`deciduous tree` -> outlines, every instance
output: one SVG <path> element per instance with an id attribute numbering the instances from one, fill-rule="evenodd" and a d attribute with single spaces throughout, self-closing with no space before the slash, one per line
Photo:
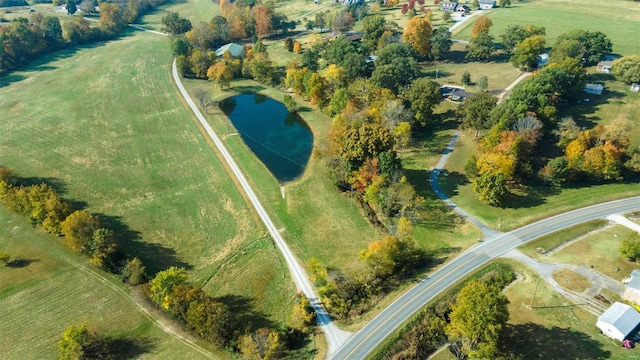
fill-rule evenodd
<path id="1" fill-rule="evenodd" d="M 539 35 L 533 35 L 516 44 L 515 50 L 510 59 L 511 63 L 516 67 L 524 71 L 529 71 L 537 67 L 538 60 L 538 56 L 545 52 L 545 40 L 543 36 Z"/>
<path id="2" fill-rule="evenodd" d="M 208 79 L 215 82 L 219 87 L 221 89 L 228 88 L 233 77 L 233 72 L 229 66 L 222 61 L 218 61 L 208 69 L 207 74 Z"/>
<path id="3" fill-rule="evenodd" d="M 403 41 L 411 45 L 415 50 L 419 54 L 423 57 L 427 57 L 431 49 L 431 43 L 432 27 L 430 22 L 428 19 L 419 17 L 412 17 L 407 24 L 403 32 L 402 37 Z"/>
<path id="4" fill-rule="evenodd" d="M 620 250 L 623 256 L 633 261 L 637 261 L 640 260 L 640 234 L 636 232 L 633 232 L 626 237 L 622 242 Z"/>
<path id="5" fill-rule="evenodd" d="M 472 28 L 471 35 L 472 39 L 476 37 L 481 34 L 488 34 L 490 29 L 493 24 L 492 20 L 488 17 L 485 15 L 481 15 L 483 16 L 478 17 L 475 22 Z"/>
<path id="6" fill-rule="evenodd" d="M 628 83 L 640 83 L 640 55 L 636 54 L 631 54 L 615 60 L 612 65 L 613 74 L 617 81 L 622 81 Z"/>
<path id="7" fill-rule="evenodd" d="M 416 120 L 420 125 L 425 126 L 433 121 L 431 118 L 436 105 L 443 101 L 443 98 L 440 92 L 440 86 L 435 82 L 426 78 L 421 78 L 414 81 L 402 92 L 402 96 L 414 115 Z"/>
<path id="8" fill-rule="evenodd" d="M 187 283 L 188 276 L 184 268 L 174 267 L 172 266 L 166 270 L 158 272 L 154 278 L 149 283 L 149 295 L 152 301 L 159 306 L 168 309 L 169 303 L 169 296 L 172 292 L 174 287 L 178 285 L 182 285 Z"/>
<path id="9" fill-rule="evenodd" d="M 101 228 L 98 217 L 90 214 L 84 210 L 77 210 L 66 218 L 60 225 L 62 235 L 65 237 L 65 245 L 77 252 L 84 254 L 90 254 L 93 235 L 95 231 Z"/>
<path id="10" fill-rule="evenodd" d="M 433 30 L 430 40 L 431 44 L 431 57 L 436 60 L 441 60 L 445 58 L 448 54 L 453 43 L 451 39 L 451 32 L 445 27 L 439 27 Z"/>
<path id="11" fill-rule="evenodd" d="M 183 18 L 176 12 L 168 12 L 161 20 L 165 30 L 169 33 L 173 35 L 177 35 L 185 33 L 190 30 L 191 30 L 192 26 L 190 19 Z"/>
<path id="12" fill-rule="evenodd" d="M 508 300 L 499 287 L 475 280 L 472 280 L 464 286 L 458 294 L 449 316 L 450 322 L 446 329 L 450 340 L 459 341 L 463 344 L 463 348 L 469 357 L 479 359 L 486 359 L 495 358 L 498 352 L 499 339 L 505 325 L 509 318 Z"/>
<path id="13" fill-rule="evenodd" d="M 252 15 L 255 22 L 255 30 L 256 34 L 259 38 L 263 38 L 269 36 L 273 30 L 272 21 L 273 11 L 269 7 L 262 5 L 257 5 L 252 8 Z"/>

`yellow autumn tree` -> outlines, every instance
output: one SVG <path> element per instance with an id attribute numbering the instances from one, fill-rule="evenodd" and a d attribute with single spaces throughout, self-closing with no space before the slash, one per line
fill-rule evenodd
<path id="1" fill-rule="evenodd" d="M 413 17 L 408 23 L 402 35 L 402 38 L 404 42 L 412 46 L 421 56 L 425 57 L 428 55 L 431 48 L 430 37 L 432 33 L 432 27 L 430 22 L 427 18 Z"/>
<path id="2" fill-rule="evenodd" d="M 222 89 L 229 87 L 231 79 L 233 78 L 233 73 L 232 69 L 228 65 L 223 62 L 219 61 L 213 65 L 208 69 L 207 74 L 208 79 L 214 82 Z"/>

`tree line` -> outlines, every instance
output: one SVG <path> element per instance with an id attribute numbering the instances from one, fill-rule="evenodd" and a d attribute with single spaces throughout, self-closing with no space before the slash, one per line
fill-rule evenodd
<path id="1" fill-rule="evenodd" d="M 464 127 L 476 130 L 488 129 L 487 135 L 477 143 L 476 151 L 465 167 L 466 173 L 472 180 L 473 188 L 481 201 L 494 206 L 503 206 L 513 192 L 541 181 L 557 186 L 567 183 L 619 181 L 637 176 L 640 171 L 640 147 L 630 145 L 628 134 L 630 124 L 624 120 L 616 120 L 605 126 L 599 125 L 591 129 L 581 129 L 573 119 L 559 116 L 561 107 L 582 99 L 587 77 L 584 66 L 597 63 L 604 55 L 612 50 L 611 42 L 604 33 L 581 30 L 572 30 L 560 36 L 550 52 L 548 65 L 536 71 L 531 78 L 516 87 L 505 101 L 498 105 L 496 99 L 487 92 L 481 92 L 468 99 L 456 112 Z M 502 36 L 505 51 L 511 55 L 511 62 L 522 69 L 529 70 L 537 67 L 538 55 L 544 51 L 544 28 L 531 25 L 512 25 Z M 623 81 L 634 80 L 637 75 L 630 75 L 637 66 L 636 56 L 632 55 L 614 61 L 617 77 Z M 472 47 L 474 37 L 487 35 L 492 21 L 480 17 L 474 26 L 472 33 Z M 544 148 L 538 147 L 541 142 L 545 144 Z"/>
<path id="2" fill-rule="evenodd" d="M 163 3 L 167 0 L 122 0 L 124 1 L 99 2 L 99 18 L 96 27 L 84 17 L 84 13 L 77 14 L 72 21 L 61 22 L 56 16 L 45 16 L 37 12 L 32 14 L 29 19 L 22 17 L 13 20 L 7 25 L 0 26 L 0 75 L 7 73 L 20 67 L 47 53 L 82 44 L 110 39 L 115 37 L 119 34 L 131 23 L 158 5 Z M 71 1 L 71 2 L 75 7 L 75 2 Z"/>

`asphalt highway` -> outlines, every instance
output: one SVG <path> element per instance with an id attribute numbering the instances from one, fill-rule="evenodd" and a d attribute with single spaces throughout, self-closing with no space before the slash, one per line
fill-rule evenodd
<path id="1" fill-rule="evenodd" d="M 495 258 L 524 243 L 559 230 L 592 220 L 604 218 L 612 214 L 621 213 L 626 213 L 640 210 L 640 196 L 591 206 L 554 216 L 497 236 L 484 242 L 479 243 L 451 261 L 426 278 L 402 295 L 347 341 L 338 351 L 334 352 L 330 358 L 338 360 L 349 359 L 365 359 L 368 354 L 400 325 L 406 321 L 417 311 L 451 285 L 461 280 L 483 265 Z"/>

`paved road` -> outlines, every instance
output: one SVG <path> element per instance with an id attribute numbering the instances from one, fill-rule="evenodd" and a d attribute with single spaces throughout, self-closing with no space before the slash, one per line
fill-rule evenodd
<path id="1" fill-rule="evenodd" d="M 196 105 L 187 93 L 181 82 L 177 69 L 176 63 L 174 59 L 172 67 L 173 77 L 182 95 L 206 132 L 223 156 L 224 160 L 232 171 L 241 187 L 240 191 L 243 191 L 254 207 L 286 261 L 290 273 L 299 291 L 302 291 L 310 300 L 316 312 L 318 322 L 327 339 L 330 354 L 339 348 L 346 340 L 349 337 L 350 333 L 339 330 L 331 321 L 325 310 L 322 307 L 304 270 L 292 253 L 284 240 L 241 171 L 221 140 L 212 129 Z"/>
<path id="2" fill-rule="evenodd" d="M 502 234 L 488 241 L 483 242 L 463 253 L 423 280 L 400 297 L 378 315 L 364 327 L 350 338 L 345 345 L 329 358 L 334 359 L 363 359 L 394 330 L 406 321 L 417 311 L 441 292 L 451 285 L 466 277 L 473 271 L 495 258 L 524 243 L 556 231 L 581 223 L 596 219 L 604 218 L 614 213 L 625 213 L 640 210 L 640 197 L 625 199 L 592 206 L 558 215 L 523 227 L 508 233 Z"/>

